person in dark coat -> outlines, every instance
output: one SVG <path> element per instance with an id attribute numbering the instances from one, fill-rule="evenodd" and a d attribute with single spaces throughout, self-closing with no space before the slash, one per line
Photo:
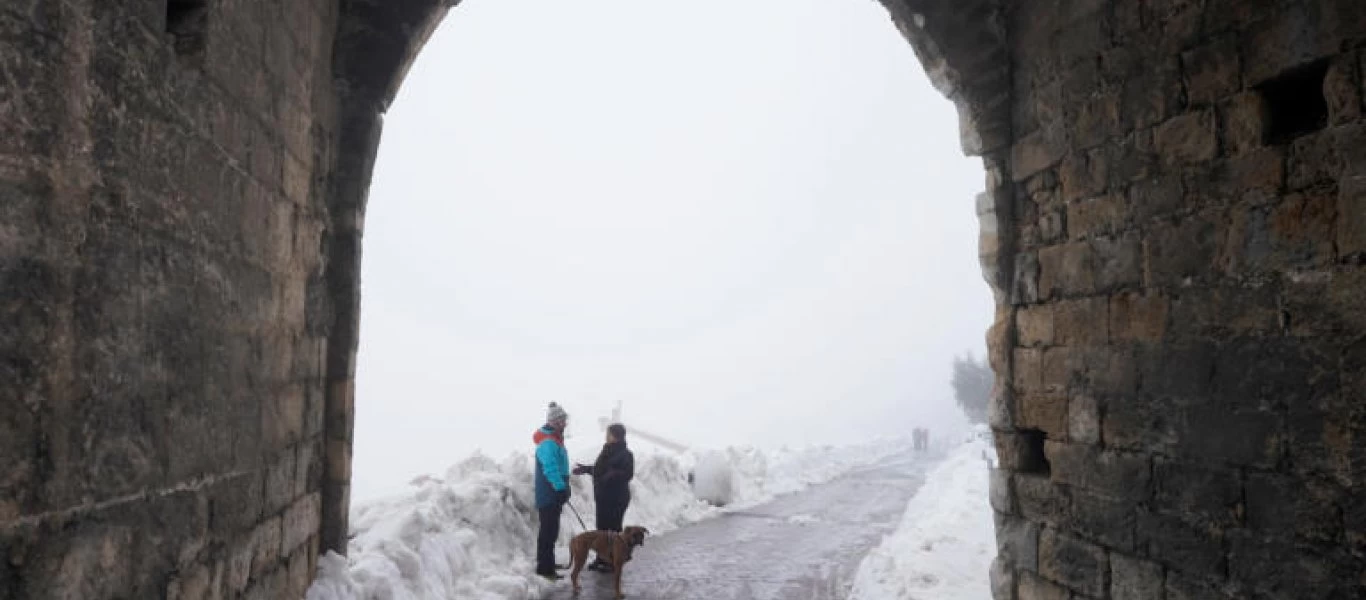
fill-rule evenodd
<path id="1" fill-rule="evenodd" d="M 623 425 L 618 423 L 608 427 L 603 449 L 593 465 L 575 465 L 574 474 L 588 474 L 593 478 L 596 513 L 595 526 L 599 531 L 622 532 L 624 516 L 631 499 L 629 484 L 634 475 L 634 458 L 626 443 L 626 431 Z M 608 572 L 612 567 L 599 556 L 589 568 L 596 571 Z"/>
<path id="2" fill-rule="evenodd" d="M 539 516 L 536 574 L 552 580 L 560 578 L 555 568 L 554 546 L 559 534 L 560 517 L 563 506 L 571 498 L 568 477 L 568 458 L 564 443 L 563 434 L 567 424 L 568 415 L 565 410 L 552 401 L 547 408 L 546 424 L 533 434 L 533 442 L 536 446 L 535 457 L 535 501 Z"/>

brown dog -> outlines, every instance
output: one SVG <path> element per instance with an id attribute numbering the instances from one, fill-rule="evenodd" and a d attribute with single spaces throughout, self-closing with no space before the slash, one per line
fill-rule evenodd
<path id="1" fill-rule="evenodd" d="M 615 579 L 615 588 L 616 598 L 620 599 L 624 597 L 621 588 L 622 570 L 626 562 L 630 561 L 634 546 L 643 546 L 645 537 L 649 532 L 646 528 L 635 526 L 627 526 L 622 532 L 600 531 L 585 532 L 574 537 L 570 543 L 571 565 L 572 565 L 571 580 L 575 594 L 580 591 L 579 575 L 587 560 L 590 549 L 600 558 L 611 565 Z"/>

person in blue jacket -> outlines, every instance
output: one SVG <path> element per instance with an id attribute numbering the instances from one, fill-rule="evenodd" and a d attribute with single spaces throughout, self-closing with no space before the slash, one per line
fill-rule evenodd
<path id="1" fill-rule="evenodd" d="M 570 499 L 569 477 L 570 473 L 568 456 L 564 443 L 563 435 L 568 419 L 567 411 L 552 401 L 547 408 L 546 424 L 533 434 L 533 441 L 536 446 L 535 457 L 535 501 L 539 516 L 539 531 L 537 543 L 537 559 L 536 574 L 551 580 L 560 579 L 555 567 L 554 546 L 559 534 L 560 517 L 563 506 Z"/>

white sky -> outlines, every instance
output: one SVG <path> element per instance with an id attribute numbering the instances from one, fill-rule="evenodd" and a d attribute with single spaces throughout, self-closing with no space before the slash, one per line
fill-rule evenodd
<path id="1" fill-rule="evenodd" d="M 839 443 L 922 425 L 949 427 L 961 422 L 948 384 L 952 354 L 981 350 L 992 310 L 989 291 L 979 272 L 973 198 L 985 181 L 979 160 L 961 156 L 955 110 L 929 83 L 913 53 L 875 0 L 694 0 L 686 3 L 633 0 L 468 0 L 453 10 L 419 57 L 386 119 L 365 228 L 353 497 L 361 499 L 396 490 L 418 473 L 439 473 L 477 448 L 499 457 L 514 449 L 527 450 L 549 400 L 571 411 L 571 453 L 600 444 L 596 418 L 622 399 L 625 422 L 695 445 Z"/>

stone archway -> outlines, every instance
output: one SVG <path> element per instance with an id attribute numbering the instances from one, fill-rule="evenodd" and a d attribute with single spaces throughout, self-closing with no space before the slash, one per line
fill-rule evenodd
<path id="1" fill-rule="evenodd" d="M 1366 565 L 1366 308 L 1366 5 L 1356 0 L 1081 0 L 1017 1 L 883 0 L 939 88 L 959 105 L 965 151 L 983 156 L 989 177 L 979 203 L 982 264 L 999 308 L 988 338 L 997 383 L 990 416 L 1002 468 L 991 475 L 1000 554 L 991 575 L 996 598 L 1123 598 L 1356 597 Z M 383 111 L 408 65 L 450 5 L 436 0 L 178 0 L 135 2 L 15 2 L 0 8 L 0 458 L 0 595 L 8 597 L 291 597 L 308 587 L 320 551 L 345 544 L 360 248 L 365 200 Z"/>

